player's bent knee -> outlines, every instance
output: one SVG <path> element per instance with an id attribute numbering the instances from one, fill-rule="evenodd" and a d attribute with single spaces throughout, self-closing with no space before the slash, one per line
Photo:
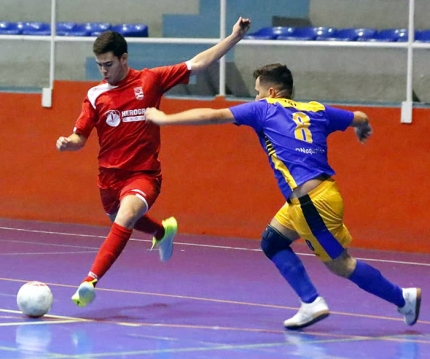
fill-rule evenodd
<path id="1" fill-rule="evenodd" d="M 278 253 L 289 248 L 293 241 L 287 237 L 286 237 L 273 227 L 268 225 L 262 235 L 261 248 L 265 255 L 270 259 L 271 259 Z"/>
<path id="2" fill-rule="evenodd" d="M 326 266 L 332 273 L 341 277 L 347 278 L 354 272 L 356 265 L 356 260 L 348 255 L 346 251 L 342 255 L 335 259 L 324 263 Z"/>
<path id="3" fill-rule="evenodd" d="M 107 215 L 111 223 L 113 223 L 115 220 L 118 212 L 116 212 L 112 214 L 107 213 Z"/>

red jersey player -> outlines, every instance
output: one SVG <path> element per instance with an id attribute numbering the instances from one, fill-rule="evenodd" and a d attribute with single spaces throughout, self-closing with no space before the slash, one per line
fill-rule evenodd
<path id="1" fill-rule="evenodd" d="M 173 251 L 173 239 L 177 231 L 177 223 L 174 217 L 159 221 L 148 216 L 147 212 L 154 203 L 160 192 L 162 177 L 158 156 L 160 148 L 160 127 L 146 120 L 145 114 L 146 108 L 159 106 L 162 95 L 175 85 L 188 83 L 189 77 L 194 73 L 205 69 L 218 60 L 243 38 L 250 25 L 250 20 L 240 17 L 234 26 L 231 34 L 217 44 L 183 63 L 138 71 L 128 66 L 127 42 L 121 34 L 111 31 L 103 32 L 94 42 L 93 49 L 98 67 L 103 77 L 103 81 L 88 91 L 72 134 L 67 137 L 60 136 L 55 144 L 59 151 L 76 151 L 84 146 L 93 129 L 97 130 L 100 148 L 98 157 L 99 165 L 98 185 L 103 206 L 112 223 L 111 230 L 98 252 L 89 273 L 72 297 L 72 301 L 79 306 L 84 306 L 94 301 L 96 284 L 114 263 L 124 248 L 134 229 L 153 235 L 153 246 L 158 247 L 161 261 L 169 261 Z"/>

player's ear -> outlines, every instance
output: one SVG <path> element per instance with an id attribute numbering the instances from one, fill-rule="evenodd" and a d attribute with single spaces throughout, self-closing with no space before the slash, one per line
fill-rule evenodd
<path id="1" fill-rule="evenodd" d="M 120 60 L 121 61 L 127 61 L 128 57 L 128 53 L 125 53 L 121 55 Z"/>
<path id="2" fill-rule="evenodd" d="M 269 89 L 269 97 L 272 98 L 276 98 L 277 94 L 277 90 L 275 88 L 271 87 Z"/>

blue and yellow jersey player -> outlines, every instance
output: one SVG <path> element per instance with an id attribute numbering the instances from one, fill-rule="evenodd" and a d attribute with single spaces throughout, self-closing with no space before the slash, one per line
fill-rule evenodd
<path id="1" fill-rule="evenodd" d="M 365 143 L 372 133 L 367 115 L 359 110 L 353 112 L 324 105 L 317 102 L 301 103 L 292 100 L 293 78 L 290 70 L 283 64 L 270 64 L 254 70 L 256 101 L 222 109 L 199 108 L 173 114 L 166 114 L 154 108 L 147 109 L 146 118 L 160 125 L 191 125 L 231 123 L 253 127 L 267 155 L 281 191 L 287 202 L 276 214 L 262 234 L 261 246 L 264 253 L 274 264 L 302 301 L 299 310 L 294 316 L 284 321 L 285 329 L 300 329 L 326 318 L 329 314 L 328 304 L 319 294 L 309 277 L 301 261 L 290 245 L 300 237 L 330 271 L 353 282 L 362 289 L 396 306 L 408 325 L 414 325 L 418 319 L 421 299 L 421 288 L 402 288 L 388 280 L 375 268 L 349 254 L 347 248 L 352 238 L 343 221 L 343 201 L 336 182 L 332 177 L 335 173 L 328 163 L 327 150 L 327 138 L 333 132 L 353 127 L 359 141 Z"/>

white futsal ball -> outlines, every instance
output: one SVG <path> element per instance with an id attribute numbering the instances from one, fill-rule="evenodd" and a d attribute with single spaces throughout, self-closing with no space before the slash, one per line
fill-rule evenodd
<path id="1" fill-rule="evenodd" d="M 48 313 L 52 305 L 53 301 L 53 296 L 51 291 L 49 287 L 44 283 L 37 281 L 32 281 L 24 284 L 19 290 L 17 294 L 17 303 L 18 307 L 24 315 L 34 318 L 40 317 Z"/>

